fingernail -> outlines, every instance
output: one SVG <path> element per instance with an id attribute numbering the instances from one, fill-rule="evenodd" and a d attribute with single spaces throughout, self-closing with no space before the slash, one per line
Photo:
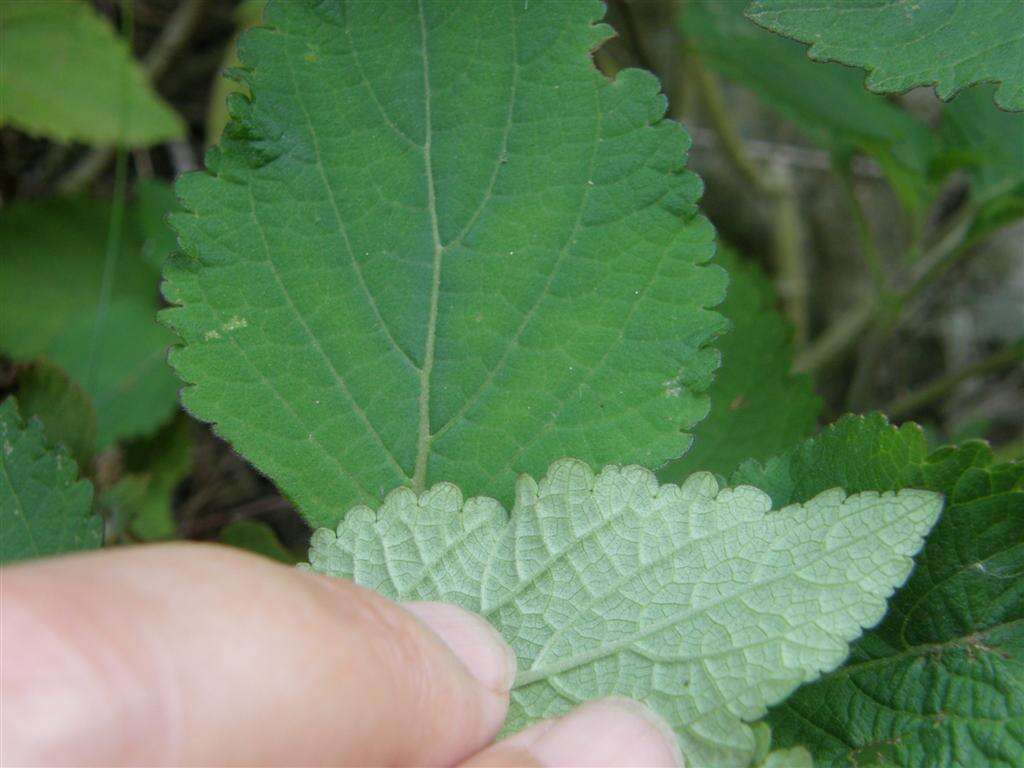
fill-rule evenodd
<path id="1" fill-rule="evenodd" d="M 654 768 L 682 768 L 684 762 L 676 737 L 669 725 L 647 708 L 632 700 L 613 698 L 585 704 L 559 719 L 538 724 L 508 739 L 504 745 L 523 750 L 545 766 L 568 768 L 631 768 L 639 766 Z"/>
<path id="2" fill-rule="evenodd" d="M 495 629 L 484 618 L 450 604 L 434 602 L 412 602 L 402 606 L 425 624 L 447 645 L 466 668 L 482 685 L 502 695 L 508 694 L 514 679 L 516 670 L 516 658 L 513 650 Z"/>

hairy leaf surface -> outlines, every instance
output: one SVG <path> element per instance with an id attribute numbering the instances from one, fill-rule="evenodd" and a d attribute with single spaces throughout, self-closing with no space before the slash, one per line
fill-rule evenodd
<path id="1" fill-rule="evenodd" d="M 489 0 L 457 5 L 426 0 L 378 4 L 291 2 L 268 6 L 266 24 L 244 35 L 238 48 L 253 99 L 233 98 L 224 140 L 208 157 L 209 173 L 183 176 L 176 188 L 189 211 L 174 220 L 187 254 L 166 268 L 165 296 L 177 306 L 163 316 L 187 343 L 170 358 L 185 382 L 184 403 L 276 482 L 314 523 L 334 523 L 354 502 L 378 503 L 386 490 L 405 483 L 421 491 L 439 478 L 510 501 L 517 472 L 541 472 L 555 457 L 577 453 L 592 462 L 627 461 L 654 467 L 684 452 L 692 439 L 686 430 L 707 413 L 705 395 L 718 354 L 706 345 L 724 326 L 723 318 L 706 309 L 722 300 L 726 275 L 702 264 L 713 252 L 713 230 L 695 211 L 701 182 L 682 167 L 689 141 L 681 126 L 662 119 L 666 106 L 653 76 L 631 69 L 609 82 L 593 66 L 588 52 L 608 35 L 598 2 Z"/>
<path id="2" fill-rule="evenodd" d="M 44 439 L 42 423 L 35 419 L 25 423 L 20 416 L 15 398 L 9 396 L 0 406 L 0 528 L 3 532 L 0 542 L 0 563 L 95 548 L 102 544 L 103 522 L 90 511 L 93 491 L 90 481 L 78 479 L 78 468 L 63 447 L 51 447 Z"/>
<path id="3" fill-rule="evenodd" d="M 908 209 L 919 209 L 929 195 L 927 180 L 929 162 L 934 151 L 934 140 L 927 126 L 882 97 L 865 91 L 862 74 L 838 64 L 822 65 L 808 60 L 804 46 L 757 27 L 742 15 L 747 0 L 696 0 L 686 3 L 678 24 L 689 47 L 695 50 L 707 66 L 754 92 L 767 107 L 794 124 L 807 138 L 833 153 L 841 163 L 853 152 L 861 152 L 876 159 Z"/>
<path id="4" fill-rule="evenodd" d="M 541 481 L 521 476 L 511 516 L 493 499 L 478 497 L 465 501 L 456 486 L 442 482 L 418 497 L 409 488 L 392 491 L 378 512 L 359 506 L 335 530 L 319 529 L 313 536 L 309 562 L 316 571 L 349 578 L 399 600 L 445 600 L 486 616 L 515 648 L 519 665 L 507 728 L 516 730 L 539 719 L 563 713 L 581 701 L 608 695 L 635 696 L 652 706 L 675 727 L 690 765 L 746 766 L 755 753 L 755 737 L 744 721 L 754 720 L 799 685 L 838 665 L 846 656 L 848 642 L 883 616 L 886 598 L 908 575 L 912 557 L 940 511 L 940 497 L 923 491 L 848 496 L 836 488 L 804 504 L 772 513 L 770 497 L 755 488 L 720 489 L 711 473 L 695 473 L 681 485 L 659 485 L 652 473 L 639 467 L 608 466 L 597 476 L 582 462 L 567 458 L 554 463 Z"/>
<path id="5" fill-rule="evenodd" d="M 772 711 L 769 718 L 776 746 L 802 744 L 812 749 L 816 766 L 892 766 L 981 765 L 1006 768 L 1024 763 L 1024 563 L 1024 463 L 994 465 L 990 448 L 976 441 L 928 454 L 922 432 L 910 424 L 897 430 L 878 416 L 845 418 L 824 433 L 758 470 L 751 464 L 740 474 L 744 481 L 786 477 L 776 484 L 776 503 L 797 502 L 838 483 L 852 490 L 887 490 L 911 485 L 945 494 L 947 502 L 941 518 L 919 555 L 910 581 L 893 597 L 887 618 L 853 645 L 850 659 L 837 670 L 804 687 Z"/>
<path id="6" fill-rule="evenodd" d="M 9 123 L 28 133 L 64 142 L 73 141 L 100 144 L 148 145 L 183 136 L 184 125 L 180 118 L 151 88 L 144 73 L 109 22 L 83 0 L 33 0 L 29 2 L 0 2 L 0 127 Z"/>
<path id="7" fill-rule="evenodd" d="M 126 214 L 120 250 L 111 273 L 110 303 L 105 312 L 100 309 L 110 214 L 110 203 L 80 198 L 16 203 L 4 211 L 0 221 L 0 240 L 4 248 L 0 282 L 0 349 L 18 361 L 44 356 L 61 367 L 90 396 L 97 415 L 97 448 L 102 449 L 118 439 L 148 435 L 168 419 L 176 407 L 178 383 L 166 364 L 166 351 L 175 337 L 157 322 L 159 272 L 142 256 L 149 251 L 154 262 L 167 246 L 166 225 L 155 209 L 167 203 L 166 187 L 146 187 Z"/>
<path id="8" fill-rule="evenodd" d="M 687 454 L 658 471 L 660 480 L 675 482 L 698 470 L 710 471 L 727 477 L 746 459 L 762 459 L 790 448 L 813 430 L 821 404 L 814 394 L 809 376 L 790 374 L 793 356 L 788 324 L 774 308 L 775 292 L 758 265 L 721 246 L 714 260 L 728 271 L 730 280 L 727 297 L 718 310 L 731 322 L 731 329 L 717 341 L 723 361 L 710 390 L 711 408 L 708 416 L 694 429 L 694 444 Z"/>
<path id="9" fill-rule="evenodd" d="M 1024 111 L 1024 0 L 857 0 L 753 0 L 746 13 L 753 21 L 773 31 L 810 44 L 809 57 L 823 61 L 835 61 L 868 69 L 867 88 L 878 93 L 902 92 L 918 86 L 934 85 L 938 96 L 946 101 L 965 87 L 982 82 L 994 81 L 1001 84 L 994 99 L 1003 110 Z"/>

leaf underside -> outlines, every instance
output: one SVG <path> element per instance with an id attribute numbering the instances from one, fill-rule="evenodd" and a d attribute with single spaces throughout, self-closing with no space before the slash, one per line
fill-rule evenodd
<path id="1" fill-rule="evenodd" d="M 515 731 L 534 721 L 563 713 L 579 702 L 608 695 L 630 696 L 645 701 L 674 725 L 689 765 L 746 766 L 755 752 L 755 736 L 747 725 L 802 683 L 838 665 L 846 656 L 848 642 L 883 616 L 886 597 L 908 576 L 912 558 L 942 506 L 938 495 L 915 490 L 848 497 L 836 488 L 802 505 L 771 513 L 770 497 L 753 487 L 720 489 L 711 473 L 694 474 L 681 486 L 658 484 L 653 474 L 639 467 L 606 467 L 597 477 L 582 461 L 557 461 L 539 483 L 524 475 L 518 481 L 515 507 L 509 516 L 496 500 L 479 497 L 465 501 L 456 486 L 442 482 L 418 497 L 410 489 L 393 490 L 377 513 L 364 506 L 352 509 L 336 530 L 320 529 L 313 535 L 309 562 L 314 570 L 359 582 L 397 600 L 444 600 L 480 613 L 495 625 L 516 651 L 519 667 L 506 729 Z"/>
<path id="2" fill-rule="evenodd" d="M 913 3 L 902 0 L 754 0 L 746 11 L 749 18 L 765 28 L 812 45 L 807 55 L 814 59 L 862 67 L 870 71 L 865 84 L 870 90 L 881 93 L 903 92 L 917 86 L 934 85 L 937 95 L 946 101 L 964 88 L 980 82 L 999 82 L 994 101 L 1008 111 L 1024 111 L 1024 0 L 922 0 Z"/>
<path id="3" fill-rule="evenodd" d="M 144 73 L 110 23 L 83 0 L 33 0 L 29 2 L 0 2 L 0 127 L 9 123 L 31 134 L 63 142 L 76 141 L 98 144 L 148 145 L 183 136 L 185 126 L 175 112 L 152 90 Z"/>
<path id="4" fill-rule="evenodd" d="M 540 473 L 556 457 L 577 453 L 596 463 L 627 461 L 655 467 L 684 452 L 691 441 L 686 431 L 707 413 L 706 390 L 718 356 L 707 344 L 725 325 L 711 310 L 724 294 L 725 274 L 701 264 L 713 254 L 713 228 L 695 212 L 701 181 L 682 167 L 689 141 L 681 126 L 663 119 L 666 103 L 652 75 L 629 69 L 610 82 L 594 69 L 588 52 L 608 36 L 600 3 L 485 0 L 471 3 L 271 3 L 263 27 L 243 35 L 239 51 L 252 101 L 236 96 L 223 141 L 208 156 L 209 173 L 185 175 L 176 187 L 188 211 L 173 220 L 186 253 L 166 268 L 165 296 L 175 305 L 162 316 L 186 341 L 170 358 L 186 387 L 183 402 L 277 483 L 315 524 L 334 524 L 353 503 L 377 504 L 388 489 L 405 484 L 419 490 L 442 478 L 510 502 L 517 473 Z"/>
<path id="5" fill-rule="evenodd" d="M 928 454 L 923 433 L 913 425 L 895 429 L 877 414 L 866 418 L 848 417 L 793 451 L 761 466 L 749 464 L 733 480 L 772 485 L 776 503 L 798 502 L 838 483 L 853 491 L 884 491 L 910 485 L 945 494 L 947 503 L 939 523 L 929 536 L 908 583 L 896 593 L 885 620 L 854 643 L 848 663 L 819 680 L 800 689 L 768 715 L 776 746 L 807 745 L 818 767 L 883 765 L 921 768 L 942 765 L 1013 767 L 1024 763 L 1024 463 L 994 465 L 991 451 L 984 443 L 974 442 Z"/>
<path id="6" fill-rule="evenodd" d="M 19 414 L 15 399 L 9 396 L 0 406 L 0 528 L 3 532 L 0 542 L 0 563 L 96 548 L 102 543 L 103 521 L 91 513 L 92 485 L 86 480 L 78 480 L 78 467 L 63 447 L 52 448 L 44 439 L 42 423 L 34 419 L 26 424 Z"/>

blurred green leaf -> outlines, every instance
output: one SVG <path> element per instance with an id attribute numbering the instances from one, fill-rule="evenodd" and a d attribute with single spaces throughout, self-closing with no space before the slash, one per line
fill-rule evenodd
<path id="1" fill-rule="evenodd" d="M 243 520 L 234 522 L 225 527 L 220 534 L 220 541 L 224 544 L 258 554 L 286 564 L 293 565 L 306 559 L 304 554 L 293 552 L 284 547 L 271 526 L 264 522 Z"/>
<path id="2" fill-rule="evenodd" d="M 148 434 L 167 420 L 176 408 L 178 384 L 165 362 L 166 351 L 176 337 L 156 322 L 159 274 L 141 255 L 145 242 L 165 236 L 166 224 L 158 217 L 138 217 L 138 203 L 128 208 L 120 251 L 112 275 L 111 301 L 105 313 L 100 310 L 100 297 L 110 213 L 110 203 L 79 198 L 15 203 L 0 218 L 0 242 L 4 242 L 4 263 L 0 275 L 0 348 L 18 361 L 44 356 L 61 367 L 91 396 L 97 415 L 97 449 L 103 449 L 115 440 Z"/>
<path id="3" fill-rule="evenodd" d="M 845 0 L 753 0 L 747 12 L 750 19 L 774 32 L 811 44 L 808 56 L 817 61 L 835 61 L 868 69 L 866 88 L 879 93 L 899 93 L 919 86 L 934 85 L 938 96 L 947 101 L 964 88 L 980 82 L 999 82 L 994 101 L 1004 110 L 1024 110 L 1024 6 L 1022 0 L 873 0 L 858 3 Z"/>
<path id="4" fill-rule="evenodd" d="M 100 497 L 100 502 L 114 521 L 116 530 L 129 532 L 135 538 L 145 541 L 163 540 L 173 538 L 177 529 L 172 507 L 174 490 L 193 468 L 193 447 L 189 420 L 182 415 L 149 439 L 125 445 L 124 460 L 126 475 Z"/>
<path id="5" fill-rule="evenodd" d="M 813 430 L 821 405 L 807 376 L 790 374 L 793 357 L 789 326 L 773 306 L 776 298 L 772 286 L 759 267 L 728 248 L 720 246 L 715 261 L 729 272 L 730 282 L 726 299 L 718 309 L 731 323 L 731 329 L 717 341 L 723 360 L 710 391 L 711 409 L 707 418 L 694 428 L 694 442 L 689 452 L 657 472 L 663 482 L 677 482 L 700 469 L 727 476 L 745 459 L 762 459 L 789 448 Z"/>
<path id="6" fill-rule="evenodd" d="M 97 416 L 89 395 L 60 368 L 40 359 L 18 377 L 18 399 L 21 413 L 25 419 L 38 418 L 43 424 L 47 441 L 51 444 L 65 446 L 80 467 L 87 468 L 95 450 L 97 434 Z"/>
<path id="7" fill-rule="evenodd" d="M 834 153 L 841 162 L 853 152 L 865 153 L 877 161 L 906 206 L 913 211 L 921 208 L 928 195 L 928 168 L 934 152 L 934 138 L 928 127 L 885 99 L 865 91 L 860 74 L 840 65 L 819 65 L 807 59 L 804 46 L 759 28 L 742 15 L 746 0 L 690 0 L 679 22 L 685 40 L 707 66 L 757 94 L 766 106 L 794 124 L 809 140 Z"/>
<path id="8" fill-rule="evenodd" d="M 15 399 L 9 396 L 0 406 L 0 531 L 0 563 L 100 547 L 103 539 L 103 521 L 91 512 L 93 490 L 90 481 L 78 479 L 78 467 L 63 447 L 52 447 L 44 438 L 42 422 L 32 418 L 27 424 L 21 419 Z"/>
<path id="9" fill-rule="evenodd" d="M 74 141 L 96 144 L 148 145 L 180 137 L 186 132 L 183 121 L 152 89 L 146 76 L 110 23 L 87 3 L 80 0 L 37 0 L 22 2 L 3 1 L 0 6 L 0 125 L 10 124 L 29 133 L 63 142 Z"/>

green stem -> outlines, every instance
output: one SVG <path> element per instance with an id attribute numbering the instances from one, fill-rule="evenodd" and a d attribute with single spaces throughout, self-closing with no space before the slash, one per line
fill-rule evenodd
<path id="1" fill-rule="evenodd" d="M 998 371 L 1024 359 L 1024 341 L 998 351 L 976 363 L 936 379 L 920 388 L 894 400 L 884 409 L 890 417 L 897 418 L 912 414 L 933 402 L 942 398 L 963 382 L 974 377 Z"/>

